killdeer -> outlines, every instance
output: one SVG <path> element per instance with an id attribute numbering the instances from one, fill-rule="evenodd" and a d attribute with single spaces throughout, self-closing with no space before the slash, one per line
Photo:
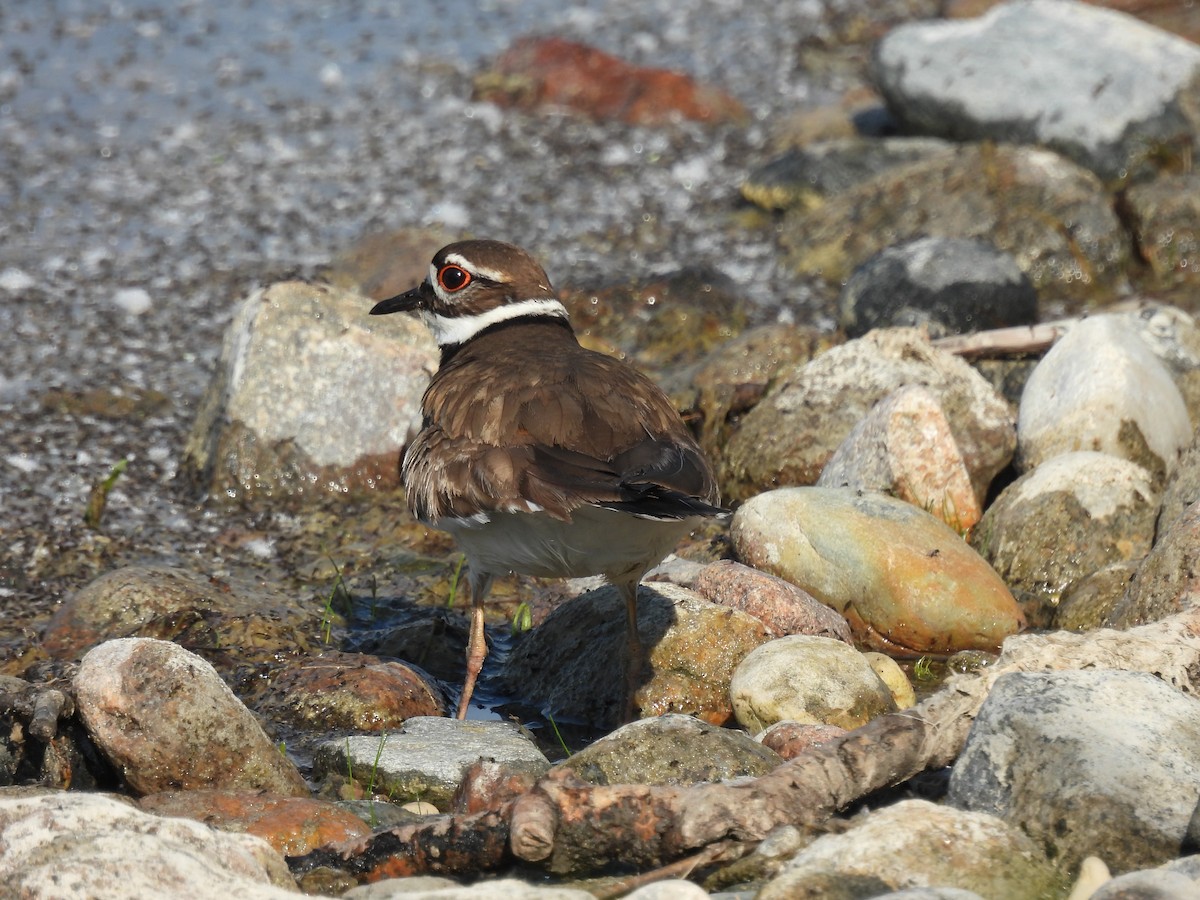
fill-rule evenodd
<path id="1" fill-rule="evenodd" d="M 630 717 L 643 657 L 636 621 L 636 589 L 645 573 L 664 558 L 702 518 L 721 514 L 713 471 L 668 398 L 654 383 L 625 362 L 581 347 L 543 268 L 522 248 L 490 239 L 452 243 L 434 255 L 427 280 L 414 289 L 374 305 L 372 315 L 414 310 L 421 315 L 441 348 L 441 363 L 422 399 L 423 427 L 402 458 L 402 478 L 414 517 L 455 537 L 466 558 L 471 611 L 466 678 L 456 716 L 464 719 L 486 652 L 483 606 L 494 576 L 512 571 L 539 577 L 604 576 L 624 596 L 628 627 L 627 713 Z"/>

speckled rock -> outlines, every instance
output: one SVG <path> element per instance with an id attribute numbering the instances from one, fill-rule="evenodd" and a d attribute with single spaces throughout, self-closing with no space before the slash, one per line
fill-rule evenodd
<path id="1" fill-rule="evenodd" d="M 820 277 L 836 291 L 859 265 L 891 244 L 930 235 L 985 240 L 1013 256 L 1039 292 L 1081 299 L 1107 293 L 1124 279 L 1123 269 L 1129 255 L 1127 239 L 1099 179 L 1091 172 L 1047 150 L 1007 145 L 967 144 L 933 156 L 927 160 L 883 172 L 813 211 L 786 213 L 779 237 L 788 267 L 802 276 Z"/>
<path id="2" fill-rule="evenodd" d="M 1183 873 L 1160 868 L 1127 873 L 1116 877 L 1101 885 L 1087 900 L 1186 900 L 1194 900 L 1200 896 L 1200 880 Z"/>
<path id="3" fill-rule="evenodd" d="M 744 499 L 772 486 L 814 484 L 832 454 L 873 405 L 906 384 L 920 384 L 937 396 L 968 470 L 977 497 L 982 499 L 994 475 L 1008 464 L 1015 444 L 1013 414 L 1007 403 L 964 360 L 932 347 L 915 329 L 882 329 L 828 351 L 807 364 L 784 371 L 761 402 L 745 415 L 715 463 L 726 500 Z"/>
<path id="4" fill-rule="evenodd" d="M 638 628 L 649 661 L 642 671 L 646 679 L 633 698 L 643 717 L 679 711 L 721 725 L 733 715 L 727 691 L 734 668 L 749 651 L 769 639 L 764 624 L 749 614 L 705 601 L 692 591 L 667 583 L 649 583 L 641 585 L 638 596 Z M 500 677 L 507 690 L 524 701 L 545 708 L 558 720 L 607 725 L 620 720 L 624 707 L 625 674 L 628 658 L 625 605 L 614 588 L 606 587 L 588 592 L 559 606 L 542 624 L 522 637 L 505 663 Z"/>
<path id="5" fill-rule="evenodd" d="M 7 798 L 0 795 L 0 841 L 6 850 L 0 858 L 0 881 L 9 895 L 35 900 L 61 900 L 65 897 L 133 898 L 178 896 L 183 885 L 190 900 L 229 900 L 230 896 L 252 900 L 293 900 L 297 897 L 293 880 L 282 857 L 263 840 L 252 835 L 223 833 L 197 822 L 148 814 L 107 795 L 71 792 Z"/>
<path id="6" fill-rule="evenodd" d="M 1081 450 L 1052 457 L 1008 486 L 990 507 L 969 541 L 993 567 L 1023 604 L 1031 621 L 1047 624 L 1045 618 L 1071 586 L 1105 566 L 1122 561 L 1140 560 L 1150 551 L 1159 504 L 1159 492 L 1155 489 L 1149 472 L 1137 464 L 1103 453 Z"/>
<path id="7" fill-rule="evenodd" d="M 497 721 L 464 721 L 434 717 L 416 717 L 408 720 L 400 730 L 377 735 L 355 735 L 321 744 L 313 762 L 314 778 L 333 772 L 340 776 L 350 772 L 355 781 L 368 791 L 398 802 L 421 800 L 446 810 L 468 767 L 484 756 L 493 759 L 513 769 L 540 775 L 549 769 L 550 764 L 532 740 L 510 723 Z"/>
<path id="8" fill-rule="evenodd" d="M 1081 3 L 1046 0 L 1021 0 L 996 7 L 980 19 L 967 22 L 913 22 L 892 30 L 876 47 L 872 73 L 892 112 L 909 131 L 959 139 L 1039 143 L 1053 148 L 1111 179 L 1147 164 L 1146 144 L 1193 139 L 1200 125 L 1187 114 L 1195 109 L 1200 71 L 1200 47 L 1124 14 Z"/>
<path id="9" fill-rule="evenodd" d="M 104 574 L 64 600 L 43 632 L 42 646 L 54 658 L 73 659 L 92 646 L 109 639 L 136 636 L 170 640 L 207 657 L 223 669 L 273 658 L 277 654 L 317 649 L 321 612 L 314 604 L 305 610 L 291 599 L 264 589 L 259 583 L 213 579 L 181 568 L 162 566 L 129 566 Z M 236 660 L 224 651 L 237 647 Z"/>
<path id="10" fill-rule="evenodd" d="M 707 724 L 690 716 L 668 714 L 627 724 L 574 754 L 560 765 L 592 784 L 640 784 L 685 785 L 726 780 L 746 776 L 760 776 L 770 771 L 783 761 L 777 753 L 741 732 Z"/>
<path id="11" fill-rule="evenodd" d="M 983 241 L 932 236 L 892 245 L 863 263 L 850 277 L 839 296 L 839 320 L 850 336 L 857 337 L 876 327 L 909 326 L 926 328 L 933 337 L 1033 323 L 1037 317 L 1037 295 L 1028 277 L 1021 271 L 1014 258 Z"/>
<path id="12" fill-rule="evenodd" d="M 950 778 L 948 804 L 998 816 L 1028 834 L 1067 870 L 1075 869 L 1086 855 L 1097 855 L 1116 872 L 1160 864 L 1178 854 L 1200 791 L 1200 702 L 1169 686 L 1150 673 L 1097 670 L 1006 674 L 997 680 L 981 708 Z"/>
<path id="13" fill-rule="evenodd" d="M 1131 460 L 1149 470 L 1159 486 L 1174 468 L 1180 452 L 1192 442 L 1192 427 L 1183 399 L 1169 372 L 1122 316 L 1096 315 L 1077 323 L 1054 345 L 1030 375 L 1023 394 L 1018 417 L 1018 464 L 1028 471 L 1056 454 L 1080 450 L 1096 450 Z"/>
<path id="14" fill-rule="evenodd" d="M 1166 534 L 1169 529 L 1191 505 L 1200 499 L 1200 442 L 1195 435 L 1192 442 L 1182 453 L 1176 467 L 1168 478 L 1163 494 L 1159 516 L 1156 525 L 1156 532 L 1159 536 Z"/>
<path id="15" fill-rule="evenodd" d="M 1030 897 L 1056 895 L 1063 888 L 1061 877 L 1029 838 L 999 818 L 978 812 L 966 812 L 920 800 L 903 800 L 853 819 L 844 833 L 822 835 L 797 854 L 757 896 L 759 900 L 773 900 L 814 895 L 805 892 L 808 886 L 831 871 L 841 877 L 874 877 L 893 889 L 920 889 L 933 885 L 971 891 L 990 900 L 1026 900 Z M 867 896 L 888 896 L 877 890 Z"/>
<path id="16" fill-rule="evenodd" d="M 701 568 L 691 588 L 709 601 L 748 613 L 763 623 L 772 638 L 792 634 L 809 634 L 835 638 L 850 643 L 852 638 L 849 626 L 844 618 L 800 588 L 782 578 L 730 560 L 720 560 Z"/>
<path id="17" fill-rule="evenodd" d="M 399 481 L 398 458 L 409 431 L 419 420 L 419 400 L 437 363 L 437 351 L 425 327 L 411 316 L 370 317 L 370 299 L 325 285 L 292 281 L 273 284 L 250 295 L 242 304 L 227 331 L 219 367 L 197 415 L 184 453 L 184 472 L 191 481 L 210 494 L 248 500 L 293 498 L 395 487 Z"/>
<path id="18" fill-rule="evenodd" d="M 922 385 L 912 384 L 900 388 L 878 403 L 858 422 L 826 463 L 816 483 L 818 487 L 841 487 L 889 494 L 930 512 L 958 532 L 966 533 L 980 520 L 982 509 L 971 482 L 970 474 L 937 397 Z"/>
<path id="19" fill-rule="evenodd" d="M 447 704 L 440 688 L 424 672 L 397 661 L 385 661 L 367 654 L 327 652 L 297 660 L 275 675 L 270 689 L 256 707 L 275 721 L 284 721 L 313 730 L 343 729 L 365 731 L 377 731 L 395 728 L 413 716 L 438 716 L 447 714 Z"/>
<path id="20" fill-rule="evenodd" d="M 749 654 L 735 670 L 730 689 L 735 715 L 742 726 L 753 732 L 758 732 L 780 721 L 833 725 L 848 729 L 859 727 L 879 715 L 897 710 L 891 692 L 862 654 L 845 643 L 827 638 L 804 635 L 792 635 L 768 642 Z"/>
<path id="21" fill-rule="evenodd" d="M 97 746 L 121 773 L 129 788 L 137 794 L 204 788 L 269 792 L 287 796 L 308 796 L 308 788 L 300 774 L 206 661 L 173 643 L 145 638 L 126 638 L 103 643 L 85 655 L 73 680 L 78 712 Z"/>
<path id="22" fill-rule="evenodd" d="M 1107 622 L 1126 593 L 1144 559 L 1140 559 L 1114 563 L 1099 569 L 1070 586 L 1064 593 L 1058 607 L 1054 610 L 1051 626 L 1056 629 L 1080 632 L 1088 631 L 1101 627 Z"/>
<path id="23" fill-rule="evenodd" d="M 859 640 L 887 652 L 905 654 L 948 653 L 964 649 L 993 649 L 1023 626 L 1023 615 L 1007 587 L 985 561 L 945 524 L 917 507 L 883 495 L 828 488 L 785 488 L 758 495 L 737 509 L 730 529 L 739 558 L 797 584 L 847 617 Z"/>

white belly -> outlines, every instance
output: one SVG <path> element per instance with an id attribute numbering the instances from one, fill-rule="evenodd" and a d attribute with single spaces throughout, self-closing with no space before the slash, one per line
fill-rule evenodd
<path id="1" fill-rule="evenodd" d="M 564 523 L 541 513 L 492 513 L 488 522 L 459 519 L 443 519 L 433 524 L 454 535 L 476 573 L 502 574 L 511 571 L 539 577 L 578 577 L 601 574 L 613 581 L 640 575 L 663 559 L 694 526 L 699 519 L 665 520 L 642 519 L 629 514 L 596 507 L 583 507 L 574 511 L 572 523 Z"/>

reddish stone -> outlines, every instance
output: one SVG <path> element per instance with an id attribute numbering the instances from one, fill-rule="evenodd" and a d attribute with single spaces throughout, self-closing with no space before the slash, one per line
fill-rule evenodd
<path id="1" fill-rule="evenodd" d="M 846 729 L 833 725 L 800 723 L 791 721 L 782 721 L 765 730 L 761 738 L 763 745 L 773 750 L 786 760 L 794 758 L 810 748 L 845 734 Z"/>
<path id="2" fill-rule="evenodd" d="M 284 856 L 302 855 L 320 846 L 371 835 L 371 828 L 355 815 L 327 801 L 267 794 L 210 790 L 164 792 L 140 798 L 139 805 L 143 811 L 163 816 L 190 818 L 224 831 L 252 834 L 262 838 Z"/>
<path id="3" fill-rule="evenodd" d="M 773 636 L 803 634 L 829 637 L 852 643 L 849 625 L 841 615 L 795 585 L 779 577 L 730 560 L 722 560 L 711 564 L 700 571 L 691 588 L 711 602 L 743 611 L 760 620 Z"/>
<path id="4" fill-rule="evenodd" d="M 537 776 L 528 771 L 519 771 L 494 760 L 483 758 L 468 768 L 452 799 L 451 806 L 454 813 L 473 814 L 498 808 L 504 804 L 528 792 L 537 781 Z"/>
<path id="5" fill-rule="evenodd" d="M 743 121 L 748 117 L 742 104 L 722 90 L 699 84 L 686 74 L 662 69 L 638 67 L 588 45 L 554 37 L 529 37 L 518 39 L 497 61 L 492 69 L 476 79 L 475 97 L 498 105 L 531 108 L 550 106 L 566 108 L 600 120 L 618 120 L 637 125 L 656 125 L 680 119 L 708 122 Z"/>

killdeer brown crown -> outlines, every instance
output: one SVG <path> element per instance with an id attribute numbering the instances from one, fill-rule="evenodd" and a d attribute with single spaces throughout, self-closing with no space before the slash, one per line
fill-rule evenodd
<path id="1" fill-rule="evenodd" d="M 404 455 L 401 472 L 411 510 L 419 520 L 453 534 L 466 556 L 472 610 L 465 683 L 457 714 L 464 719 L 485 654 L 483 604 L 495 575 L 512 571 L 540 577 L 605 576 L 625 599 L 630 657 L 627 673 L 627 710 L 630 714 L 643 656 L 635 618 L 638 583 L 703 517 L 721 514 L 713 471 L 668 398 L 652 381 L 622 361 L 581 347 L 542 267 L 521 248 L 489 239 L 448 244 L 433 257 L 428 279 L 414 289 L 374 305 L 371 315 L 417 310 L 441 348 L 441 363 L 422 399 L 423 427 Z"/>

